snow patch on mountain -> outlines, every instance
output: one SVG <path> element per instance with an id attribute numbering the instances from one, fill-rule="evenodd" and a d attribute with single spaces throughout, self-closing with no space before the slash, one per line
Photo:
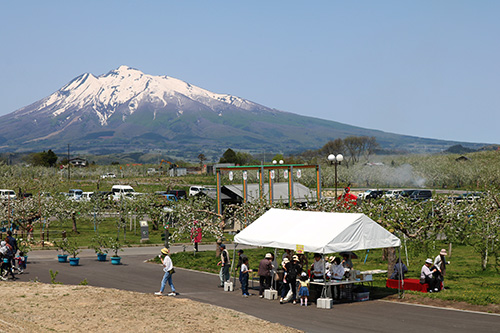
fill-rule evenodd
<path id="1" fill-rule="evenodd" d="M 246 110 L 250 110 L 263 107 L 257 104 L 238 97 L 226 94 L 217 94 L 172 77 L 147 75 L 136 69 L 124 65 L 106 74 L 97 77 L 87 72 L 74 79 L 55 93 L 40 101 L 35 109 L 26 109 L 24 114 L 35 112 L 49 113 L 53 117 L 58 117 L 69 111 L 73 112 L 86 109 L 92 110 L 98 118 L 101 126 L 105 126 L 112 115 L 116 113 L 119 105 L 126 105 L 127 112 L 122 113 L 122 120 L 137 111 L 142 102 L 150 102 L 162 109 L 173 100 L 182 107 L 183 96 L 207 106 L 221 115 L 219 108 L 220 103 L 230 105 Z M 178 114 L 182 115 L 182 111 L 179 110 Z"/>

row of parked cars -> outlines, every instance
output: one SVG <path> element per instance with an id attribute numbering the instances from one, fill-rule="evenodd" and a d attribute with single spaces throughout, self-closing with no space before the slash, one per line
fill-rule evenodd
<path id="1" fill-rule="evenodd" d="M 412 200 L 428 200 L 432 198 L 432 193 L 430 190 L 416 189 L 409 189 L 403 190 L 399 189 L 393 190 L 383 190 L 369 189 L 358 195 L 358 198 L 363 200 L 370 199 L 377 199 L 382 198 L 397 199 L 406 198 Z"/>

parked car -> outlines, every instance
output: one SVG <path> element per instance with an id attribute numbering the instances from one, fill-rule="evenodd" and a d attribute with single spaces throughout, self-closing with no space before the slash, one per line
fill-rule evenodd
<path id="1" fill-rule="evenodd" d="M 480 192 L 473 192 L 469 193 L 464 193 L 455 197 L 451 197 L 454 201 L 458 203 L 461 202 L 471 202 L 480 199 L 484 196 L 484 194 Z"/>
<path id="2" fill-rule="evenodd" d="M 189 190 L 189 196 L 194 196 L 198 194 L 202 191 L 206 189 L 205 188 L 200 186 L 191 186 Z"/>
<path id="3" fill-rule="evenodd" d="M 162 194 L 161 197 L 165 199 L 167 201 L 175 202 L 178 201 L 177 197 L 175 195 L 171 194 Z"/>
<path id="4" fill-rule="evenodd" d="M 101 175 L 102 180 L 103 179 L 110 178 L 116 178 L 116 175 L 113 173 L 108 173 Z"/>
<path id="5" fill-rule="evenodd" d="M 432 198 L 432 192 L 429 190 L 414 190 L 409 197 L 409 199 L 414 200 L 427 200 Z"/>
<path id="6" fill-rule="evenodd" d="M 365 191 L 359 195 L 358 196 L 359 199 L 374 199 L 381 198 L 385 191 L 381 190 L 370 189 Z"/>
<path id="7" fill-rule="evenodd" d="M 414 189 L 409 189 L 405 190 L 401 191 L 401 192 L 399 197 L 402 198 L 409 198 L 414 191 L 417 191 Z"/>
<path id="8" fill-rule="evenodd" d="M 403 190 L 388 190 L 384 193 L 383 197 L 393 199 L 395 199 L 399 197 L 402 191 Z"/>
<path id="9" fill-rule="evenodd" d="M 4 189 L 0 189 L 0 199 L 4 199 L 6 200 L 10 199 L 11 200 L 16 199 L 16 193 L 12 190 Z"/>
<path id="10" fill-rule="evenodd" d="M 166 192 L 168 193 L 166 194 L 171 194 L 176 196 L 178 200 L 179 199 L 185 199 L 187 196 L 187 194 L 185 190 L 170 190 Z"/>
<path id="11" fill-rule="evenodd" d="M 82 195 L 81 200 L 85 201 L 89 201 L 91 200 L 93 195 L 94 195 L 94 192 L 83 192 Z"/>
<path id="12" fill-rule="evenodd" d="M 126 185 L 113 185 L 111 189 L 112 195 L 113 200 L 119 200 L 123 198 L 133 199 L 138 193 L 134 190 L 132 186 Z"/>
<path id="13" fill-rule="evenodd" d="M 81 199 L 83 192 L 81 189 L 70 189 L 68 192 L 68 199 L 71 200 L 79 201 Z"/>

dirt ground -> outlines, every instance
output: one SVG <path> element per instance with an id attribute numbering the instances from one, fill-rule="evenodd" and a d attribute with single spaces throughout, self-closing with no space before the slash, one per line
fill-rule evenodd
<path id="1" fill-rule="evenodd" d="M 131 331 L 150 332 L 166 331 L 173 332 L 221 332 L 233 327 L 242 332 L 301 332 L 276 323 L 271 323 L 236 311 L 181 298 L 169 297 L 160 297 L 134 292 L 85 286 L 15 282 L 0 282 L 0 294 L 2 298 L 0 317 L 0 332 L 46 332 L 50 331 L 67 332 L 101 331 L 108 332 L 127 332 Z M 500 313 L 499 305 L 477 306 L 461 302 L 455 302 L 432 299 L 406 294 L 404 299 L 400 300 L 397 295 L 386 297 L 388 301 L 415 303 L 448 308 L 495 313 Z"/>
<path id="2" fill-rule="evenodd" d="M 65 332 L 159 332 L 163 331 L 174 332 L 220 332 L 232 327 L 242 332 L 301 332 L 278 324 L 268 322 L 236 311 L 180 298 L 155 296 L 134 292 L 85 286 L 58 285 L 38 283 L 0 282 L 0 294 L 2 298 L 0 317 L 0 332 L 46 332 L 50 331 Z"/>

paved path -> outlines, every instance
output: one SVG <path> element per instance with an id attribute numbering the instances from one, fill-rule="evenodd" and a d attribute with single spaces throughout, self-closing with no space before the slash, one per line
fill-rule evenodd
<path id="1" fill-rule="evenodd" d="M 289 304 L 280 305 L 277 301 L 261 299 L 257 296 L 242 298 L 239 288 L 234 292 L 224 292 L 221 288 L 217 288 L 220 279 L 214 274 L 196 272 L 179 268 L 173 278 L 176 288 L 182 297 L 230 308 L 273 322 L 277 322 L 309 332 L 385 332 L 397 330 L 404 332 L 482 332 L 498 332 L 500 328 L 500 316 L 451 310 L 433 308 L 381 301 L 372 301 L 334 305 L 332 310 L 317 309 L 315 305 L 307 307 Z M 65 284 L 77 284 L 86 279 L 90 285 L 128 290 L 152 294 L 159 289 L 160 281 L 163 274 L 160 266 L 143 262 L 147 259 L 159 254 L 160 247 L 126 248 L 121 254 L 123 265 L 113 265 L 109 262 L 98 262 L 93 251 L 85 250 L 80 254 L 80 266 L 72 267 L 67 263 L 58 263 L 55 250 L 30 252 L 28 268 L 25 274 L 19 275 L 19 281 L 28 281 L 36 279 L 42 282 L 50 283 L 49 270 L 59 271 L 56 280 Z M 201 250 L 214 249 L 213 245 L 201 246 Z M 172 252 L 182 251 L 182 247 L 171 247 Z M 257 294 L 256 290 L 250 293 Z"/>

